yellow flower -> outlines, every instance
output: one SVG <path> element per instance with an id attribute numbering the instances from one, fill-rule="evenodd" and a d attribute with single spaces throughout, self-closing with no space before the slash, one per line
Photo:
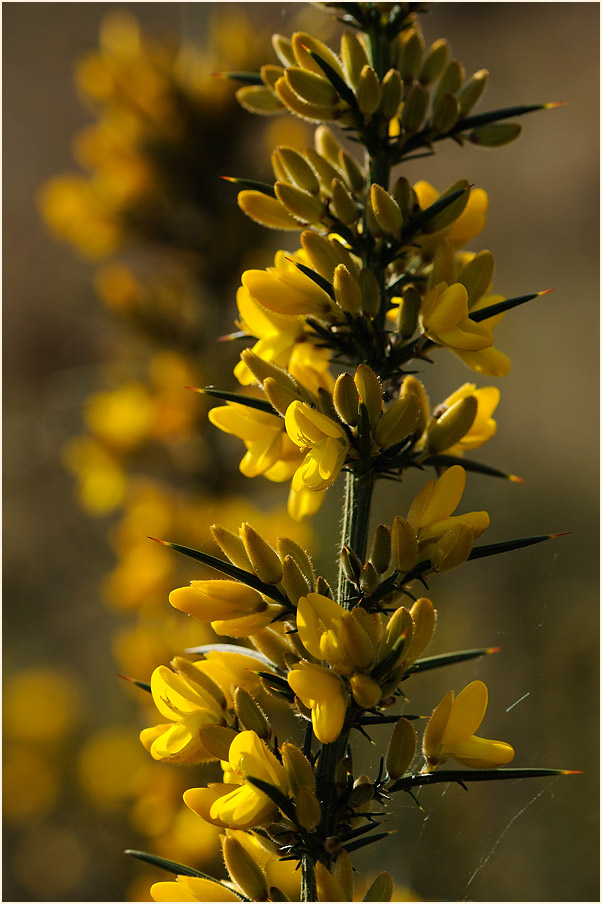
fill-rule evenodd
<path id="1" fill-rule="evenodd" d="M 282 611 L 280 605 L 268 603 L 258 591 L 239 582 L 226 580 L 191 581 L 190 586 L 173 590 L 168 597 L 171 605 L 203 622 L 210 622 L 216 633 L 237 637 L 245 637 L 267 626 Z"/>
<path id="2" fill-rule="evenodd" d="M 221 724 L 223 715 L 222 708 L 213 696 L 201 686 L 192 682 L 189 678 L 173 672 L 165 666 L 158 666 L 151 675 L 151 692 L 156 706 L 160 713 L 174 724 L 166 724 L 143 730 L 140 736 L 142 743 L 155 759 L 183 763 L 205 762 L 216 758 L 204 748 L 198 731 L 202 725 Z"/>
<path id="3" fill-rule="evenodd" d="M 487 512 L 481 511 L 452 516 L 462 497 L 467 475 L 461 466 L 455 465 L 446 470 L 438 480 L 431 479 L 423 488 L 412 503 L 408 516 L 408 522 L 416 533 L 421 547 L 425 544 L 437 540 L 460 523 L 467 523 L 472 529 L 476 538 L 489 526 L 490 520 Z"/>
<path id="4" fill-rule="evenodd" d="M 333 310 L 333 303 L 328 293 L 297 268 L 294 262 L 288 259 L 286 252 L 278 251 L 275 260 L 275 267 L 264 270 L 248 270 L 243 273 L 242 279 L 243 285 L 253 300 L 260 306 L 277 315 L 302 316 L 317 316 L 322 318 Z"/>
<path id="5" fill-rule="evenodd" d="M 324 499 L 325 491 L 315 491 L 303 486 L 297 491 L 291 486 L 288 499 L 287 507 L 287 511 L 291 519 L 295 521 L 300 521 L 305 517 L 315 514 L 321 506 Z"/>
<path id="6" fill-rule="evenodd" d="M 238 403 L 228 402 L 226 406 L 221 406 L 211 409 L 208 419 L 218 428 L 243 440 L 247 451 L 240 464 L 240 470 L 247 478 L 262 475 L 277 481 L 288 479 L 299 465 L 299 453 L 286 434 L 283 420 L 278 416 Z M 287 464 L 292 459 L 294 465 Z M 284 468 L 282 462 L 287 462 Z"/>
<path id="7" fill-rule="evenodd" d="M 487 686 L 482 681 L 473 681 L 463 689 L 456 699 L 451 690 L 434 710 L 425 730 L 423 749 L 427 762 L 427 771 L 432 771 L 451 756 L 463 765 L 475 768 L 490 768 L 508 764 L 514 757 L 514 749 L 508 743 L 476 737 L 473 733 L 478 730 L 486 711 L 488 697 Z"/>
<path id="8" fill-rule="evenodd" d="M 470 319 L 468 315 L 468 294 L 462 283 L 455 283 L 448 287 L 445 283 L 440 283 L 428 292 L 421 305 L 420 320 L 423 333 L 435 343 L 449 347 L 453 350 L 478 351 L 492 346 L 493 342 L 491 333 L 487 327 Z"/>
<path id="9" fill-rule="evenodd" d="M 327 416 L 298 401 L 294 401 L 288 407 L 285 418 L 286 431 L 291 440 L 303 450 L 309 450 L 300 466 L 296 470 L 292 484 L 294 491 L 299 492 L 304 486 L 314 490 L 324 490 L 334 482 L 344 464 L 350 446 L 343 429 Z"/>
<path id="10" fill-rule="evenodd" d="M 319 660 L 324 660 L 338 672 L 344 675 L 351 675 L 356 668 L 363 669 L 371 665 L 375 655 L 375 647 L 357 619 L 352 612 L 346 610 L 335 601 L 318 593 L 312 592 L 299 599 L 297 611 L 297 626 L 299 638 L 310 654 Z"/>
<path id="11" fill-rule="evenodd" d="M 507 375 L 510 371 L 511 363 L 508 356 L 495 347 L 491 346 L 480 350 L 471 350 L 455 348 L 453 350 L 458 357 L 471 369 L 486 376 L 502 377 Z M 504 300 L 503 295 L 489 295 L 481 298 L 471 306 L 471 313 L 498 303 Z M 491 332 L 504 315 L 498 314 L 484 320 L 479 324 Z"/>
<path id="12" fill-rule="evenodd" d="M 471 191 L 465 208 L 461 215 L 442 233 L 437 234 L 438 239 L 442 234 L 452 242 L 456 248 L 460 248 L 485 229 L 488 204 L 488 195 L 483 189 L 476 188 Z M 425 181 L 420 181 L 413 186 L 417 196 L 422 211 L 436 202 L 440 195 L 434 187 Z"/>
<path id="13" fill-rule="evenodd" d="M 343 680 L 332 670 L 317 664 L 301 661 L 288 673 L 287 678 L 289 685 L 305 706 L 311 709 L 313 730 L 318 740 L 325 744 L 330 743 L 338 737 L 343 726 L 348 702 L 348 696 Z"/>
<path id="14" fill-rule="evenodd" d="M 460 455 L 465 451 L 471 450 L 479 447 L 489 440 L 496 432 L 497 426 L 496 422 L 491 416 L 499 401 L 500 393 L 496 386 L 484 387 L 477 389 L 474 383 L 466 383 L 447 398 L 443 403 L 444 408 L 448 409 L 461 400 L 473 395 L 477 401 L 477 413 L 470 429 L 459 442 L 446 450 L 446 454 L 453 455 Z"/>
<path id="15" fill-rule="evenodd" d="M 151 887 L 150 892 L 154 902 L 240 902 L 240 897 L 224 885 L 207 879 L 181 875 L 177 877 L 176 881 L 165 881 L 154 883 Z"/>
<path id="16" fill-rule="evenodd" d="M 229 748 L 229 767 L 241 784 L 212 783 L 208 788 L 193 788 L 184 793 L 184 799 L 187 806 L 211 823 L 226 827 L 245 829 L 268 822 L 275 816 L 276 808 L 268 796 L 245 779 L 249 777 L 260 779 L 287 793 L 287 782 L 283 767 L 254 731 L 243 731 L 236 736 Z"/>
<path id="17" fill-rule="evenodd" d="M 304 330 L 304 319 L 299 316 L 283 316 L 261 306 L 244 285 L 238 288 L 237 302 L 240 318 L 238 325 L 246 333 L 258 339 L 252 349 L 259 357 L 280 367 L 286 368 L 292 351 Z M 237 379 L 243 385 L 250 385 L 256 380 L 243 360 L 236 365 L 234 372 Z"/>

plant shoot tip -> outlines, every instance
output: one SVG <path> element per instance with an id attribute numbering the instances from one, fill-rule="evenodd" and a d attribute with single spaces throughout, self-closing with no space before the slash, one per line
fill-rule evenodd
<path id="1" fill-rule="evenodd" d="M 553 288 L 550 289 L 541 291 L 536 294 L 539 296 L 540 296 L 551 293 L 552 292 L 556 290 Z"/>
<path id="2" fill-rule="evenodd" d="M 564 531 L 566 532 L 561 532 L 550 534 L 549 537 L 551 539 L 560 538 L 558 537 L 566 536 L 570 535 L 573 532 L 569 531 Z"/>
<path id="3" fill-rule="evenodd" d="M 524 479 L 516 475 L 511 474 L 510 476 L 509 474 L 509 479 L 511 482 L 520 483 L 524 483 L 525 481 Z"/>

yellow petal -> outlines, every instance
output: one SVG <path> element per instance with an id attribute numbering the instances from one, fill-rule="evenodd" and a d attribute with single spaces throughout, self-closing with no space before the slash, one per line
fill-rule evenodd
<path id="1" fill-rule="evenodd" d="M 453 702 L 452 708 L 441 742 L 444 748 L 457 744 L 473 735 L 482 722 L 487 706 L 488 694 L 486 685 L 480 681 L 473 681 L 463 689 Z"/>

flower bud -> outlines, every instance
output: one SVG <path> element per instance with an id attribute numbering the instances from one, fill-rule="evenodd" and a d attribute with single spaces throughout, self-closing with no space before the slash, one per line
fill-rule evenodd
<path id="1" fill-rule="evenodd" d="M 519 135 L 521 131 L 521 125 L 517 123 L 499 122 L 501 123 L 491 123 L 472 130 L 467 136 L 469 141 L 473 144 L 485 147 L 493 148 L 502 146 L 516 139 Z"/>
<path id="2" fill-rule="evenodd" d="M 358 219 L 359 212 L 355 202 L 347 189 L 339 179 L 332 180 L 332 199 L 331 204 L 332 210 L 337 219 L 347 226 L 353 223 Z"/>
<path id="3" fill-rule="evenodd" d="M 419 412 L 416 427 L 416 433 L 420 435 L 424 432 L 428 421 L 430 408 L 428 399 L 422 382 L 412 375 L 405 377 L 401 387 L 400 398 L 410 393 L 414 394 L 418 400 L 418 406 Z"/>
<path id="4" fill-rule="evenodd" d="M 415 78 L 420 70 L 424 49 L 424 41 L 420 33 L 413 29 L 401 35 L 401 52 L 399 66 L 400 75 L 406 81 Z"/>
<path id="5" fill-rule="evenodd" d="M 254 731 L 258 736 L 264 740 L 268 739 L 271 733 L 270 725 L 264 712 L 248 691 L 239 686 L 234 693 L 234 708 L 242 728 Z"/>
<path id="6" fill-rule="evenodd" d="M 369 64 L 369 60 L 364 45 L 356 34 L 352 32 L 344 32 L 341 38 L 341 58 L 347 76 L 347 80 L 355 92 L 359 86 L 361 72 L 365 65 Z"/>
<path id="7" fill-rule="evenodd" d="M 282 78 L 278 79 L 274 87 L 278 96 L 285 106 L 301 118 L 313 122 L 323 122 L 336 119 L 339 114 L 337 106 L 329 104 L 328 105 L 311 103 L 299 96 L 292 88 L 286 75 L 291 70 L 286 70 L 285 74 Z"/>
<path id="8" fill-rule="evenodd" d="M 264 380 L 263 387 L 264 391 L 268 400 L 274 409 L 284 416 L 290 404 L 294 401 L 301 401 L 303 398 L 299 391 L 284 386 L 274 378 L 269 377 Z"/>
<path id="9" fill-rule="evenodd" d="M 349 854 L 344 849 L 340 851 L 333 868 L 333 875 L 343 890 L 344 894 L 344 901 L 351 901 L 353 898 L 353 867 Z"/>
<path id="10" fill-rule="evenodd" d="M 473 74 L 461 88 L 457 93 L 461 116 L 466 116 L 476 104 L 480 98 L 486 86 L 489 73 L 487 69 L 481 69 Z"/>
<path id="11" fill-rule="evenodd" d="M 227 558 L 237 567 L 249 572 L 253 571 L 251 563 L 240 536 L 230 531 L 218 524 L 212 524 L 210 530 L 213 538 Z"/>
<path id="12" fill-rule="evenodd" d="M 276 155 L 281 166 L 287 175 L 288 181 L 292 181 L 297 187 L 313 194 L 317 194 L 319 190 L 319 183 L 313 169 L 305 159 L 300 152 L 288 147 L 278 147 L 274 153 Z"/>
<path id="13" fill-rule="evenodd" d="M 349 806 L 355 809 L 361 809 L 372 800 L 374 791 L 373 786 L 368 776 L 363 774 L 358 777 L 355 781 L 348 800 Z"/>
<path id="14" fill-rule="evenodd" d="M 494 266 L 494 258 L 490 251 L 485 250 L 476 254 L 472 259 L 460 272 L 458 276 L 457 281 L 463 284 L 467 290 L 469 310 L 487 291 L 493 278 Z"/>
<path id="15" fill-rule="evenodd" d="M 361 570 L 361 563 L 357 555 L 346 545 L 342 548 L 340 556 L 343 569 L 348 580 L 354 584 L 358 583 Z"/>
<path id="16" fill-rule="evenodd" d="M 411 570 L 416 564 L 418 557 L 418 542 L 415 533 L 408 522 L 402 516 L 397 516 L 393 519 L 391 538 L 392 556 L 395 567 L 401 574 L 405 574 Z"/>
<path id="17" fill-rule="evenodd" d="M 277 57 L 284 66 L 294 65 L 296 61 L 291 41 L 288 37 L 278 34 L 273 34 L 271 39 L 272 45 Z"/>
<path id="18" fill-rule="evenodd" d="M 370 560 L 379 574 L 385 573 L 389 567 L 391 558 L 391 531 L 386 525 L 381 524 L 376 527 L 370 556 Z"/>
<path id="19" fill-rule="evenodd" d="M 384 638 L 379 651 L 379 656 L 381 663 L 395 652 L 395 658 L 389 664 L 388 672 L 403 660 L 411 645 L 413 630 L 413 623 L 411 614 L 407 608 L 401 606 L 392 615 L 385 629 Z"/>
<path id="20" fill-rule="evenodd" d="M 315 779 L 313 770 L 310 763 L 300 749 L 290 742 L 286 742 L 281 746 L 282 762 L 291 792 L 295 797 L 301 787 L 306 787 L 312 790 L 315 790 Z"/>
<path id="21" fill-rule="evenodd" d="M 471 551 L 475 537 L 474 530 L 468 522 L 460 522 L 444 533 L 437 543 L 431 555 L 431 563 L 434 570 L 438 572 L 446 572 L 464 563 Z"/>
<path id="22" fill-rule="evenodd" d="M 470 429 L 476 417 L 478 406 L 477 398 L 473 395 L 469 395 L 454 404 L 437 419 L 433 421 L 429 427 L 427 435 L 427 445 L 429 452 L 442 452 L 450 448 L 462 439 Z"/>
<path id="23" fill-rule="evenodd" d="M 241 536 L 256 575 L 262 581 L 269 584 L 278 584 L 282 577 L 282 564 L 275 550 L 247 523 L 243 523 L 241 530 Z"/>
<path id="24" fill-rule="evenodd" d="M 266 87 L 273 89 L 277 80 L 284 75 L 284 67 L 272 64 L 265 64 L 260 67 L 260 75 Z"/>
<path id="25" fill-rule="evenodd" d="M 357 704 L 365 709 L 369 709 L 377 705 L 382 695 L 381 686 L 372 678 L 366 674 L 359 672 L 348 678 L 354 700 Z"/>
<path id="26" fill-rule="evenodd" d="M 283 562 L 285 557 L 290 555 L 298 566 L 300 570 L 310 586 L 313 586 L 315 579 L 315 571 L 308 555 L 303 548 L 290 538 L 283 537 L 279 537 L 276 542 L 277 550 Z"/>
<path id="27" fill-rule="evenodd" d="M 409 720 L 402 718 L 395 725 L 390 740 L 385 759 L 387 774 L 390 780 L 395 780 L 401 777 L 407 770 L 411 764 L 415 754 L 416 746 L 416 732 Z"/>
<path id="28" fill-rule="evenodd" d="M 313 195 L 286 182 L 275 182 L 274 189 L 278 199 L 289 213 L 298 220 L 303 223 L 309 223 L 318 222 L 321 218 L 324 212 L 324 204 L 320 198 Z"/>
<path id="29" fill-rule="evenodd" d="M 357 92 L 357 100 L 360 111 L 366 115 L 371 115 L 377 111 L 379 105 L 381 92 L 379 80 L 377 74 L 371 66 L 365 65 L 361 71 Z"/>
<path id="30" fill-rule="evenodd" d="M 412 337 L 416 330 L 418 323 L 418 319 L 421 306 L 421 298 L 419 293 L 413 286 L 409 286 L 404 292 L 399 305 L 399 309 L 397 317 L 397 328 L 400 335 L 403 339 L 408 339 Z"/>
<path id="31" fill-rule="evenodd" d="M 322 69 L 319 64 L 311 55 L 310 51 L 316 54 L 336 71 L 340 78 L 344 80 L 345 75 L 343 69 L 339 60 L 333 51 L 324 43 L 310 34 L 305 32 L 295 32 L 292 37 L 292 46 L 298 65 L 305 69 L 322 75 Z"/>
<path id="32" fill-rule="evenodd" d="M 218 759 L 224 761 L 228 761 L 230 747 L 232 743 L 237 736 L 237 732 L 228 727 L 217 725 L 206 724 L 201 726 L 198 730 L 200 738 L 205 748 L 214 756 Z"/>
<path id="33" fill-rule="evenodd" d="M 285 370 L 262 358 L 250 349 L 244 349 L 241 353 L 241 359 L 255 378 L 258 383 L 262 384 L 266 378 L 270 377 L 277 381 L 279 385 L 291 392 L 295 392 L 299 395 L 297 385 L 293 379 Z"/>
<path id="34" fill-rule="evenodd" d="M 451 59 L 445 68 L 437 86 L 433 99 L 433 109 L 444 95 L 448 93 L 455 94 L 460 90 L 464 77 L 464 70 L 461 64 L 457 60 Z"/>
<path id="35" fill-rule="evenodd" d="M 232 879 L 236 883 L 247 898 L 253 901 L 267 900 L 268 884 L 266 876 L 263 870 L 246 849 L 238 840 L 226 834 L 222 839 L 222 848 L 225 864 Z"/>
<path id="36" fill-rule="evenodd" d="M 249 85 L 239 88 L 235 93 L 236 99 L 243 108 L 255 114 L 264 115 L 272 115 L 283 111 L 282 105 L 277 95 L 268 87 L 261 85 Z"/>
<path id="37" fill-rule="evenodd" d="M 403 86 L 399 72 L 395 69 L 390 69 L 385 75 L 382 81 L 380 107 L 379 111 L 384 118 L 391 119 L 397 115 L 402 99 Z"/>
<path id="38" fill-rule="evenodd" d="M 359 284 L 350 273 L 346 266 L 340 263 L 334 270 L 333 279 L 333 285 L 336 304 L 345 312 L 353 316 L 357 316 L 361 313 L 362 299 L 362 292 Z"/>
<path id="39" fill-rule="evenodd" d="M 375 655 L 375 647 L 367 633 L 350 612 L 345 611 L 342 617 L 340 630 L 346 657 L 355 668 L 365 669 L 373 663 Z"/>
<path id="40" fill-rule="evenodd" d="M 408 394 L 396 400 L 377 423 L 375 431 L 376 442 L 381 446 L 390 446 L 401 442 L 414 432 L 418 418 L 418 405 L 416 397 L 412 394 Z"/>
<path id="41" fill-rule="evenodd" d="M 282 585 L 289 600 L 296 605 L 300 597 L 304 596 L 313 589 L 310 586 L 292 556 L 286 556 L 283 561 L 283 570 Z"/>
<path id="42" fill-rule="evenodd" d="M 316 173 L 320 184 L 320 188 L 323 194 L 331 194 L 331 184 L 333 179 L 340 176 L 339 171 L 328 161 L 312 147 L 308 147 L 304 149 L 303 154 Z"/>
<path id="43" fill-rule="evenodd" d="M 447 63 L 450 53 L 450 47 L 448 43 L 445 39 L 437 39 L 428 50 L 419 73 L 418 78 L 421 84 L 426 85 L 430 84 L 438 79 Z"/>
<path id="44" fill-rule="evenodd" d="M 319 594 L 328 598 L 333 599 L 333 595 L 332 590 L 328 582 L 322 576 L 318 576 L 318 577 L 315 583 L 315 592 Z"/>
<path id="45" fill-rule="evenodd" d="M 435 628 L 436 620 L 436 611 L 431 601 L 427 598 L 420 598 L 411 606 L 410 613 L 413 627 L 411 642 L 407 658 L 408 664 L 412 663 L 421 655 L 428 645 L 432 637 Z"/>
<path id="46" fill-rule="evenodd" d="M 284 230 L 295 230 L 299 229 L 299 223 L 290 215 L 285 207 L 278 199 L 254 190 L 244 190 L 239 193 L 237 199 L 239 207 L 253 220 L 269 228 Z"/>
<path id="47" fill-rule="evenodd" d="M 383 870 L 374 880 L 366 892 L 363 898 L 363 902 L 391 902 L 393 893 L 393 882 L 389 873 Z"/>
<path id="48" fill-rule="evenodd" d="M 175 656 L 171 663 L 172 667 L 190 682 L 199 686 L 213 697 L 223 710 L 226 706 L 226 698 L 220 687 L 211 679 L 209 675 L 197 668 L 196 664 L 185 658 L 180 656 Z"/>
<path id="49" fill-rule="evenodd" d="M 291 655 L 292 650 L 288 635 L 280 635 L 268 627 L 254 632 L 251 638 L 254 647 L 268 659 L 281 668 L 285 668 L 285 655 Z M 261 680 L 264 688 L 263 678 Z"/>
<path id="50" fill-rule="evenodd" d="M 339 155 L 342 149 L 337 139 L 332 131 L 325 125 L 319 125 L 315 132 L 314 139 L 316 150 L 331 164 L 337 168 L 339 165 Z"/>
<path id="51" fill-rule="evenodd" d="M 317 272 L 325 279 L 332 283 L 335 268 L 343 262 L 342 246 L 337 243 L 329 241 L 326 237 L 309 230 L 301 232 L 301 245 L 308 256 L 312 267 Z"/>
<path id="52" fill-rule="evenodd" d="M 361 363 L 356 370 L 354 377 L 354 381 L 357 388 L 360 400 L 366 407 L 369 420 L 371 426 L 375 425 L 381 416 L 383 406 L 382 391 L 382 386 L 377 376 L 369 366 Z"/>
<path id="53" fill-rule="evenodd" d="M 429 90 L 421 85 L 416 81 L 412 86 L 407 94 L 401 114 L 401 121 L 406 131 L 411 133 L 419 131 L 427 112 L 430 95 Z"/>
<path id="54" fill-rule="evenodd" d="M 402 214 L 395 200 L 378 184 L 373 184 L 370 189 L 370 194 L 369 198 L 377 223 L 384 233 L 391 235 L 399 235 L 402 224 Z"/>
<path id="55" fill-rule="evenodd" d="M 376 317 L 380 309 L 380 288 L 376 277 L 371 269 L 367 268 L 363 268 L 359 274 L 358 279 L 362 292 L 362 306 L 364 314 L 368 317 L 372 318 Z"/>
<path id="56" fill-rule="evenodd" d="M 391 192 L 392 196 L 398 205 L 404 217 L 405 217 L 409 209 L 411 202 L 411 196 L 412 190 L 409 181 L 404 177 L 399 177 L 394 184 Z"/>
<path id="57" fill-rule="evenodd" d="M 439 99 L 434 107 L 432 117 L 432 125 L 435 133 L 444 134 L 451 130 L 458 120 L 460 111 L 457 99 L 453 93 L 446 93 Z"/>
<path id="58" fill-rule="evenodd" d="M 350 374 L 346 372 L 337 377 L 333 390 L 333 403 L 337 414 L 342 421 L 350 426 L 356 426 L 358 422 L 358 410 L 359 398 L 357 389 L 354 381 Z"/>
<path id="59" fill-rule="evenodd" d="M 311 72 L 307 69 L 293 66 L 286 69 L 284 77 L 287 83 L 294 93 L 307 103 L 328 106 L 335 106 L 340 99 L 338 93 L 327 78 L 322 74 Z"/>
<path id="60" fill-rule="evenodd" d="M 364 190 L 365 182 L 365 178 L 364 173 L 360 165 L 354 157 L 346 151 L 341 149 L 339 153 L 338 162 L 339 168 L 341 168 L 345 176 L 349 186 L 353 192 L 360 193 Z"/>
<path id="61" fill-rule="evenodd" d="M 295 795 L 296 817 L 299 825 L 308 832 L 314 832 L 319 824 L 321 819 L 322 814 L 320 804 L 314 791 L 310 787 L 301 786 Z"/>
<path id="62" fill-rule="evenodd" d="M 327 868 L 322 862 L 318 861 L 315 865 L 314 870 L 318 901 L 345 901 L 344 892 L 340 885 L 333 877 Z M 334 836 L 326 839 L 326 848 L 329 853 L 333 853 L 341 848 L 341 842 L 339 836 Z"/>

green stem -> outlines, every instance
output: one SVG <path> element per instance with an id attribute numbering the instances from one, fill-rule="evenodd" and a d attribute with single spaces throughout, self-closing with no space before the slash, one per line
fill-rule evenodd
<path id="1" fill-rule="evenodd" d="M 301 897 L 301 902 L 317 902 L 317 890 L 315 878 L 313 861 L 309 854 L 305 854 L 302 859 Z"/>
<path id="2" fill-rule="evenodd" d="M 358 556 L 361 562 L 365 561 L 370 511 L 375 475 L 373 469 L 360 474 L 353 472 L 346 472 L 345 495 L 341 541 L 341 551 L 344 545 L 348 547 Z M 350 608 L 345 601 L 351 591 L 351 586 L 347 580 L 345 572 L 341 563 L 339 567 L 338 592 L 338 600 L 343 607 Z"/>

